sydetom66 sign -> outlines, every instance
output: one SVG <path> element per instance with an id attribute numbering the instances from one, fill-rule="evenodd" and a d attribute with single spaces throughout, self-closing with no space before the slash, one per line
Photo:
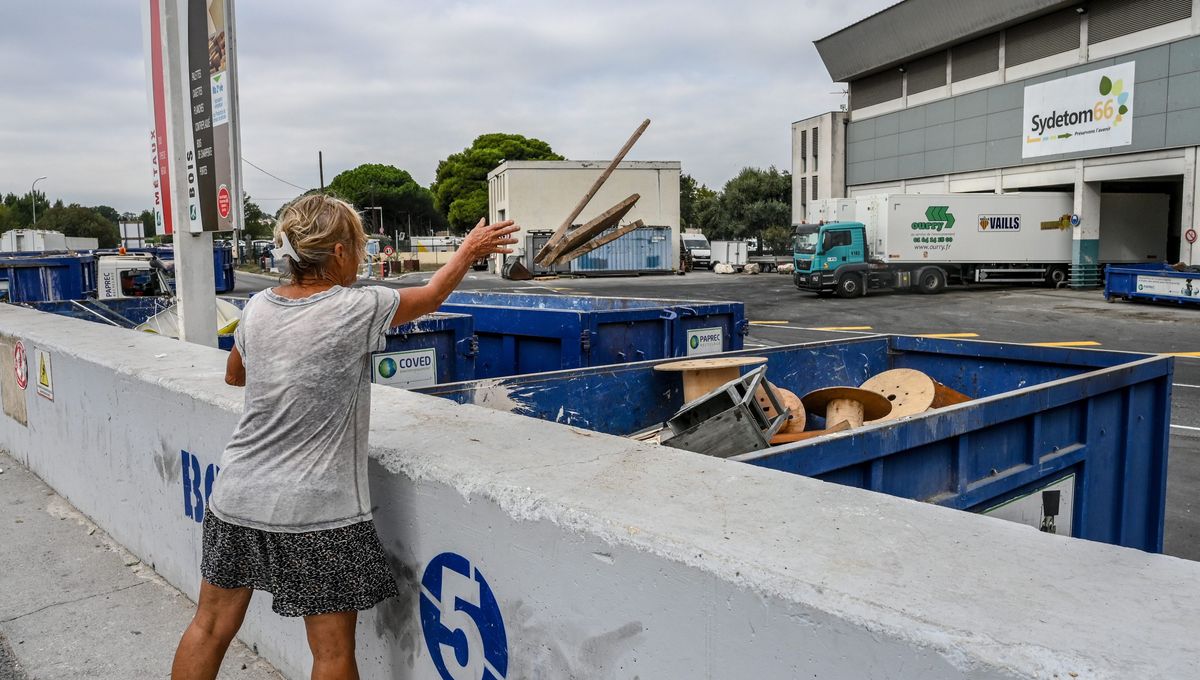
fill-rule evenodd
<path id="1" fill-rule="evenodd" d="M 1022 158 L 1028 158 L 1077 151 L 1131 145 L 1133 127 L 1135 62 L 1127 62 L 1067 77 L 1027 86 L 1024 91 L 1022 143 Z"/>

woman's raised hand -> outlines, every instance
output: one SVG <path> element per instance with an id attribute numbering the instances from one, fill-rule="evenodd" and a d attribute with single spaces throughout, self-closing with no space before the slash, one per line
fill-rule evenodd
<path id="1" fill-rule="evenodd" d="M 518 243 L 517 239 L 510 236 L 521 228 L 511 220 L 507 220 L 490 225 L 486 225 L 486 218 L 481 218 L 475 227 L 465 236 L 461 249 L 468 252 L 472 260 L 486 257 L 492 254 L 506 254 L 511 253 L 513 249 L 506 247 Z"/>

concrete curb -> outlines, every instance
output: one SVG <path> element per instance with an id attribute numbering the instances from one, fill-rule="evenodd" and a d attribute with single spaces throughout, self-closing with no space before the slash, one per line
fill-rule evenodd
<path id="1" fill-rule="evenodd" d="M 0 453 L 0 546 L 0 628 L 0 680 L 51 680 L 87 677 L 130 678 L 168 677 L 175 647 L 194 610 L 193 603 L 125 549 L 6 453 Z M 233 642 L 218 677 L 241 680 L 281 680 L 283 676 L 241 642 Z"/>

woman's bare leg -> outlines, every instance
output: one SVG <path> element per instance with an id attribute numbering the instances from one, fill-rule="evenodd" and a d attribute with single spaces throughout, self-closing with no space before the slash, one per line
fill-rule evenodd
<path id="1" fill-rule="evenodd" d="M 330 613 L 304 617 L 308 641 L 313 658 L 312 680 L 358 680 L 359 676 L 355 657 L 355 632 L 358 612 L 354 611 Z"/>
<path id="2" fill-rule="evenodd" d="M 171 677 L 175 680 L 214 680 L 227 649 L 241 625 L 253 592 L 250 588 L 232 589 L 221 588 L 202 580 L 199 601 L 195 615 L 182 637 L 174 658 Z"/>

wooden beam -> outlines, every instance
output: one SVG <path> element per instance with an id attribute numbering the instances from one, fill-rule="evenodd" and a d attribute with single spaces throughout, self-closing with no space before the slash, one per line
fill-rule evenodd
<path id="1" fill-rule="evenodd" d="M 595 195 L 647 128 L 650 123 L 650 119 L 645 119 L 620 150 L 616 156 L 594 183 L 536 256 L 536 261 L 540 264 L 545 264 L 544 259 L 552 247 L 556 246 L 576 219 L 582 212 L 588 203 Z"/>
<path id="2" fill-rule="evenodd" d="M 556 245 L 542 252 L 537 262 L 544 266 L 554 261 L 562 254 L 578 247 L 597 235 L 616 225 L 641 197 L 635 193 L 626 198 L 587 223 L 574 230 Z"/>
<path id="3" fill-rule="evenodd" d="M 633 231 L 647 227 L 641 219 L 640 219 L 632 223 L 620 228 L 609 234 L 601 236 L 557 258 L 554 262 L 555 265 L 559 265 L 564 264 L 622 237 Z"/>

